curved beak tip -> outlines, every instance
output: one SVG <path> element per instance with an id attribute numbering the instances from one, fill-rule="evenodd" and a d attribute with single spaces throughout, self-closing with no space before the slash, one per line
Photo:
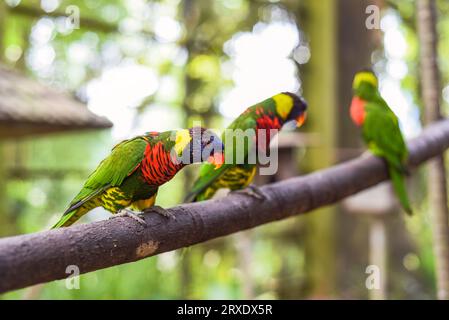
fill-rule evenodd
<path id="1" fill-rule="evenodd" d="M 296 120 L 297 126 L 298 128 L 302 126 L 306 120 L 307 118 L 307 112 L 303 112 L 301 115 L 300 114 Z"/>
<path id="2" fill-rule="evenodd" d="M 220 168 L 223 165 L 224 161 L 224 155 L 221 153 L 215 153 L 214 155 L 209 157 L 208 162 L 215 166 L 214 169 L 216 170 Z"/>

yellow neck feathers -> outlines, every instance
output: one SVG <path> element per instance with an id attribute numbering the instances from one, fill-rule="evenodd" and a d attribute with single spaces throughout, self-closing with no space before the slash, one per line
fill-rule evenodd
<path id="1" fill-rule="evenodd" d="M 353 83 L 353 88 L 358 88 L 362 82 L 366 82 L 369 83 L 376 88 L 378 87 L 378 80 L 376 76 L 373 73 L 369 72 L 360 72 L 355 75 Z"/>
<path id="2" fill-rule="evenodd" d="M 287 119 L 287 118 L 291 111 L 293 107 L 294 102 L 292 98 L 288 95 L 282 93 L 274 96 L 271 98 L 275 101 L 276 111 L 283 119 Z"/>
<path id="3" fill-rule="evenodd" d="M 185 129 L 181 129 L 176 132 L 175 143 L 174 148 L 178 156 L 181 156 L 183 151 L 190 142 L 192 138 L 191 138 L 189 130 Z"/>

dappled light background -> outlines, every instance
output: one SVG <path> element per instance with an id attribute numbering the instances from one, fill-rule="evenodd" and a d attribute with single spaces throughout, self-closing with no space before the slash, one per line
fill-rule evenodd
<path id="1" fill-rule="evenodd" d="M 190 0 L 97 0 L 68 1 L 64 0 L 5 0 L 0 9 L 9 12 L 3 24 L 4 44 L 3 63 L 20 70 L 40 82 L 70 92 L 93 112 L 112 121 L 113 129 L 38 136 L 2 141 L 5 170 L 20 169 L 28 174 L 17 177 L 9 175 L 4 184 L 7 202 L 0 219 L 0 236 L 36 232 L 46 229 L 55 223 L 88 175 L 118 141 L 149 131 L 161 131 L 189 126 L 199 121 L 219 132 L 249 106 L 281 91 L 320 96 L 328 94 L 333 88 L 316 86 L 307 90 L 307 79 L 321 62 L 312 60 L 323 55 L 313 51 L 313 45 L 323 40 L 306 31 L 322 27 L 306 17 L 312 1 Z M 67 290 L 63 280 L 30 289 L 19 290 L 0 296 L 5 299 L 33 297 L 38 299 L 91 298 L 153 299 L 176 298 L 208 299 L 223 298 L 367 298 L 369 294 L 364 283 L 368 255 L 367 220 L 362 218 L 353 239 L 358 244 L 349 255 L 357 258 L 346 274 L 338 247 L 334 247 L 340 226 L 335 224 L 336 238 L 329 240 L 334 270 L 332 288 L 318 282 L 307 266 L 321 246 L 306 218 L 299 217 L 185 249 L 166 253 L 141 261 L 81 275 L 80 290 Z M 371 55 L 372 67 L 379 74 L 382 94 L 399 118 L 405 135 L 410 138 L 419 134 L 422 128 L 417 73 L 418 42 L 413 23 L 413 1 L 392 0 L 381 7 L 380 43 Z M 423 214 L 419 213 L 405 223 L 398 216 L 394 220 L 402 229 L 391 253 L 396 272 L 391 276 L 391 298 L 433 298 L 433 260 L 428 222 Z M 295 160 L 292 169 L 303 175 L 315 168 L 314 158 L 306 155 L 327 137 L 309 143 L 307 137 L 316 135 L 316 122 L 338 121 L 329 110 L 330 106 L 310 105 L 315 110 L 311 125 L 297 131 L 304 136 L 304 142 L 292 147 Z M 197 171 L 197 166 L 184 171 L 160 189 L 157 204 L 167 208 L 180 203 Z M 449 56 L 449 9 L 446 2 L 440 0 L 441 18 L 441 56 Z M 421 172 L 411 183 L 420 212 L 425 212 L 427 204 Z M 67 25 L 66 9 L 74 4 L 80 12 L 80 29 Z M 445 108 L 449 102 L 449 62 L 442 61 Z M 109 218 L 110 214 L 99 207 L 84 217 L 80 223 Z M 335 215 L 347 215 L 344 208 L 334 207 Z M 339 146 L 334 144 L 329 151 L 337 154 Z M 394 279 L 394 274 L 403 272 L 406 276 Z M 329 157 L 330 162 L 339 162 L 338 157 Z M 27 14 L 19 9 L 30 8 Z M 50 174 L 35 174 L 44 170 Z M 362 151 L 359 147 L 354 156 Z"/>

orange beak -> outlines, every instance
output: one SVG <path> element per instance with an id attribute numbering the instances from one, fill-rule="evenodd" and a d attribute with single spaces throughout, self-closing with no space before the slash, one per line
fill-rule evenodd
<path id="1" fill-rule="evenodd" d="M 298 128 L 302 126 L 306 120 L 307 116 L 307 112 L 303 112 L 300 116 L 298 116 L 296 120 L 297 126 Z"/>
<path id="2" fill-rule="evenodd" d="M 223 153 L 214 153 L 214 155 L 209 157 L 208 160 L 208 162 L 214 165 L 215 167 L 214 169 L 216 170 L 220 168 L 223 165 L 224 161 L 224 157 Z"/>

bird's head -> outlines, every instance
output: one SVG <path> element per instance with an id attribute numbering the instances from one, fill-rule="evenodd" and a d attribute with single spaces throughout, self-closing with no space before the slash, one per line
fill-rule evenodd
<path id="1" fill-rule="evenodd" d="M 376 74 L 370 69 L 363 69 L 361 70 L 355 74 L 353 82 L 353 89 L 355 93 L 360 92 L 368 90 L 377 90 L 378 88 L 378 80 Z"/>
<path id="2" fill-rule="evenodd" d="M 295 94 L 288 92 L 283 92 L 272 97 L 275 103 L 275 107 L 277 115 L 284 121 L 282 122 L 296 121 L 297 128 L 298 127 L 302 126 L 306 119 L 307 111 L 307 104 L 305 100 Z"/>
<path id="3" fill-rule="evenodd" d="M 364 124 L 366 114 L 365 107 L 366 103 L 375 95 L 378 89 L 378 80 L 374 72 L 370 69 L 363 69 L 355 74 L 353 82 L 353 88 L 354 96 L 351 102 L 350 109 L 350 115 L 353 121 L 356 125 L 361 126 Z"/>
<path id="4" fill-rule="evenodd" d="M 223 143 L 219 137 L 213 132 L 211 130 L 200 127 L 192 127 L 194 128 L 177 130 L 176 133 L 174 149 L 176 151 L 178 158 L 180 157 L 183 164 L 188 164 L 204 162 L 206 161 L 214 165 L 216 169 L 222 166 L 224 159 L 224 148 Z"/>

